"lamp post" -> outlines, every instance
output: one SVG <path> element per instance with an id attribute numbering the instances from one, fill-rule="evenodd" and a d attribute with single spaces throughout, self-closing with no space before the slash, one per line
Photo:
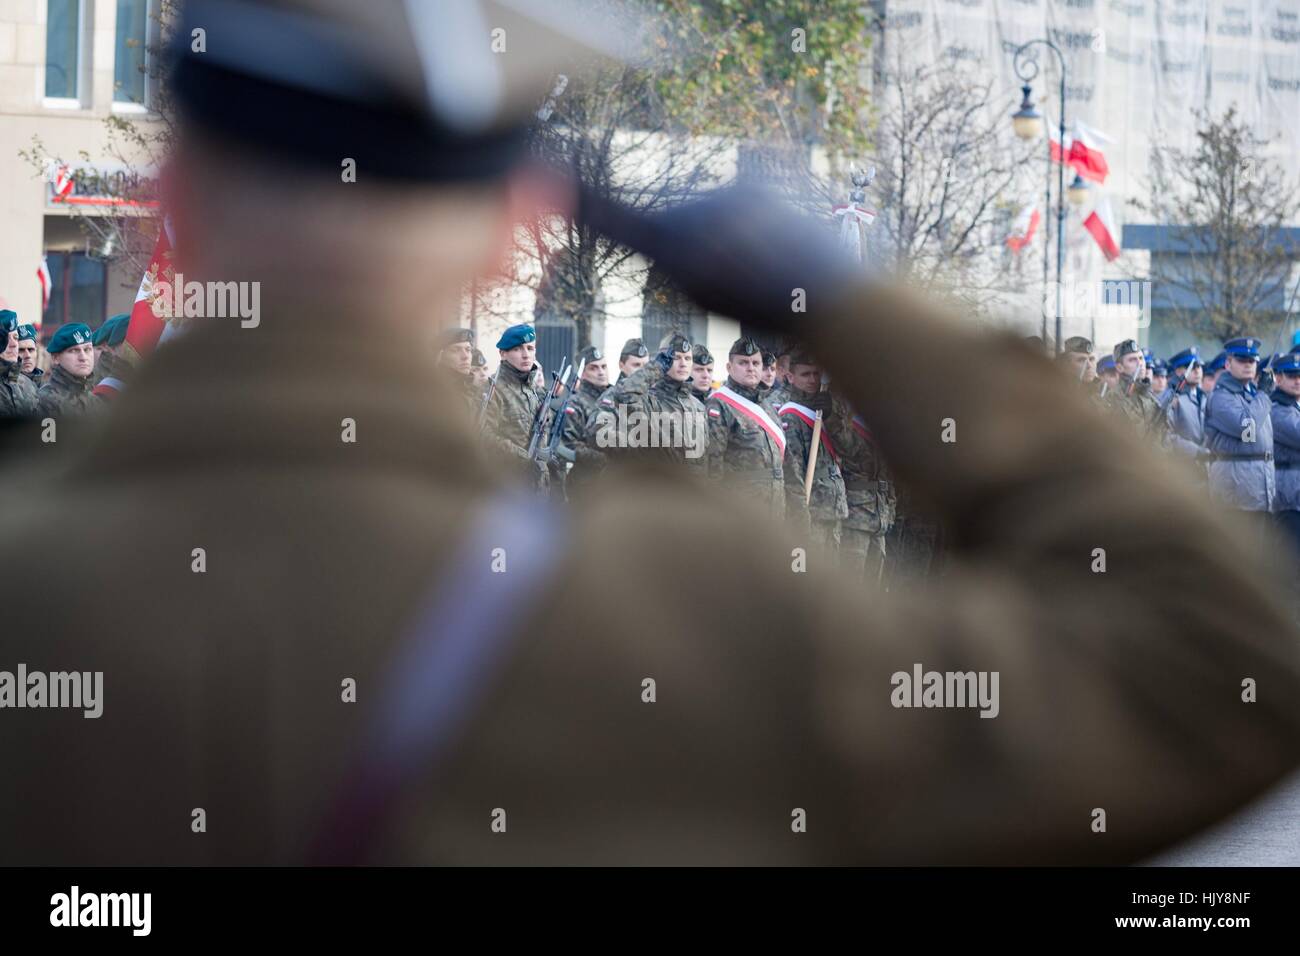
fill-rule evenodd
<path id="1" fill-rule="evenodd" d="M 1035 39 L 1022 44 L 1013 52 L 1013 65 L 1017 76 L 1025 84 L 1022 88 L 1023 96 L 1020 108 L 1012 117 L 1014 130 L 1019 137 L 1027 140 L 1035 138 L 1043 132 L 1043 117 L 1035 108 L 1031 98 L 1031 84 L 1041 70 L 1032 46 L 1043 45 L 1055 53 L 1060 69 L 1060 105 L 1058 141 L 1063 155 L 1066 112 L 1066 82 L 1067 70 L 1064 58 L 1058 47 L 1047 39 Z M 1054 354 L 1061 354 L 1062 306 L 1063 239 L 1066 190 L 1064 180 L 1065 156 L 1061 155 L 1058 173 L 1057 204 L 1057 266 Z M 1051 210 L 1051 148 L 1049 135 L 1048 140 L 1048 162 L 1045 201 L 1045 213 Z M 1044 242 L 1044 288 L 1049 283 L 1049 257 L 1048 244 Z M 1045 310 L 1043 316 L 1043 339 L 1047 337 Z M 1076 185 L 1083 182 L 1076 175 Z M 1086 183 L 1082 188 L 1086 196 Z"/>

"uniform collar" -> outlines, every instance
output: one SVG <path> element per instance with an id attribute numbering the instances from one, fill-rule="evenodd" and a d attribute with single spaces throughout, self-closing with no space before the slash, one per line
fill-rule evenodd
<path id="1" fill-rule="evenodd" d="M 578 393 L 594 398 L 598 398 L 604 393 L 605 389 L 595 385 L 585 379 L 580 381 Z"/>
<path id="2" fill-rule="evenodd" d="M 500 365 L 498 374 L 505 373 L 507 382 L 514 382 L 522 385 L 527 383 L 532 374 L 532 370 L 525 372 L 521 372 L 508 363 L 503 361 Z"/>
<path id="3" fill-rule="evenodd" d="M 726 380 L 726 387 L 747 399 L 756 402 L 760 400 L 760 393 L 758 387 L 751 387 L 741 386 L 729 375 Z"/>
<path id="4" fill-rule="evenodd" d="M 93 386 L 93 373 L 83 378 L 78 378 L 70 374 L 61 366 L 56 366 L 51 374 L 51 384 L 57 384 L 69 390 L 90 391 Z"/>

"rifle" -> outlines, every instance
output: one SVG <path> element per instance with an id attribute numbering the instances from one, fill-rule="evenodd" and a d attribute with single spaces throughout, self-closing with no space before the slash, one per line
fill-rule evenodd
<path id="1" fill-rule="evenodd" d="M 562 380 L 565 391 L 563 400 L 555 411 L 555 415 L 551 425 L 548 442 L 546 446 L 548 458 L 553 459 L 560 444 L 565 422 L 565 416 L 577 382 L 581 377 L 586 362 L 576 368 L 571 364 L 567 364 L 567 373 Z"/>
<path id="2" fill-rule="evenodd" d="M 486 392 L 477 416 L 477 431 L 481 433 L 485 423 L 486 413 L 494 394 L 500 370 L 498 367 L 497 375 L 491 376 L 489 389 Z"/>
<path id="3" fill-rule="evenodd" d="M 545 400 L 539 403 L 530 431 L 529 445 L 527 451 L 527 457 L 531 460 L 537 459 L 542 437 L 547 429 L 546 415 L 548 411 L 552 409 L 562 383 L 561 374 L 568 374 L 572 364 L 566 359 L 560 373 L 552 370 L 552 384 L 547 393 Z"/>

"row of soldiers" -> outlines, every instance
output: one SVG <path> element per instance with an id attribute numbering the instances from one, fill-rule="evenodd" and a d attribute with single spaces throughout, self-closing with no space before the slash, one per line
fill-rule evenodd
<path id="1" fill-rule="evenodd" d="M 807 527 L 813 540 L 838 552 L 846 565 L 878 582 L 882 579 L 897 502 L 895 489 L 865 421 L 825 384 L 818 359 L 796 344 L 768 349 L 744 335 L 729 347 L 723 383 L 714 385 L 715 360 L 708 348 L 675 331 L 664 338 L 654 356 L 639 337 L 626 341 L 617 359 L 617 378 L 600 348 L 588 347 L 579 352 L 573 387 L 546 389 L 536 357 L 536 331 L 524 323 L 507 329 L 497 343 L 501 366 L 484 387 L 475 376 L 481 358 L 469 329 L 451 329 L 441 344 L 439 365 L 457 378 L 485 443 L 516 463 L 526 479 L 555 497 L 578 497 L 616 461 L 635 458 L 683 468 L 707 480 L 723 482 L 779 519 L 788 516 Z M 550 426 L 556 439 L 550 443 L 536 441 Z"/>
<path id="2" fill-rule="evenodd" d="M 131 372 L 123 353 L 130 315 L 122 314 L 106 319 L 94 332 L 84 323 L 66 323 L 58 328 L 45 347 L 50 363 L 49 372 L 41 368 L 37 330 L 33 325 L 20 323 L 14 310 L 0 310 L 0 340 L 5 344 L 0 353 L 0 418 L 51 417 L 79 414 L 92 411 L 111 399 Z"/>
<path id="3" fill-rule="evenodd" d="M 1128 338 L 1116 345 L 1110 354 L 1099 358 L 1087 337 L 1068 338 L 1059 359 L 1076 370 L 1078 381 L 1094 401 L 1132 423 L 1144 438 L 1182 457 L 1198 479 L 1204 479 L 1217 502 L 1243 511 L 1274 514 L 1284 530 L 1300 543 L 1300 345 L 1285 353 L 1261 357 L 1261 340 L 1247 335 L 1226 341 L 1220 354 L 1204 362 L 1196 346 L 1188 347 L 1163 363 Z"/>

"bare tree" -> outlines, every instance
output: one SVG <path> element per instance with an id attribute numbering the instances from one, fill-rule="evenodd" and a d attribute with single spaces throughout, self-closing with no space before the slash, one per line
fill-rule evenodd
<path id="1" fill-rule="evenodd" d="M 1277 331 L 1284 320 L 1288 303 L 1287 281 L 1292 261 L 1300 251 L 1294 239 L 1288 241 L 1287 226 L 1300 219 L 1300 192 L 1280 166 L 1267 157 L 1268 141 L 1258 138 L 1231 107 L 1218 119 L 1199 112 L 1195 146 L 1190 149 L 1153 145 L 1146 198 L 1133 201 L 1132 205 L 1169 229 L 1170 249 L 1151 253 L 1150 275 L 1159 302 L 1186 329 L 1223 340 L 1248 334 L 1267 335 Z"/>

